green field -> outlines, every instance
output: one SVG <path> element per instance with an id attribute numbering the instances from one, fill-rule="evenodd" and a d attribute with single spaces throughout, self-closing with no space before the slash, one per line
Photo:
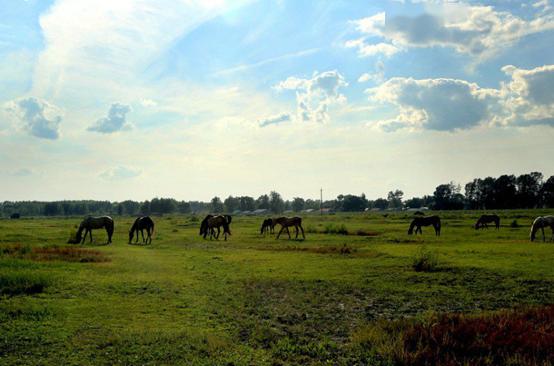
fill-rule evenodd
<path id="1" fill-rule="evenodd" d="M 501 230 L 474 230 L 472 225 L 480 212 L 440 212 L 443 223 L 442 236 L 436 238 L 431 228 L 423 228 L 423 236 L 407 236 L 411 214 L 401 213 L 342 214 L 304 217 L 305 241 L 259 235 L 260 217 L 234 217 L 231 225 L 232 235 L 228 241 L 203 240 L 198 234 L 199 218 L 188 216 L 154 217 L 157 227 L 152 245 L 127 245 L 127 232 L 133 219 L 129 217 L 114 217 L 116 228 L 113 245 L 105 246 L 106 234 L 99 230 L 93 233 L 96 243 L 81 246 L 65 244 L 79 218 L 0 220 L 0 364 L 72 365 L 103 364 L 150 365 L 171 364 L 265 365 L 281 364 L 402 364 L 402 333 L 414 324 L 427 322 L 439 313 L 488 314 L 492 311 L 554 304 L 554 243 L 528 242 L 529 228 L 533 218 L 548 211 L 498 211 L 502 221 Z M 423 253 L 436 258 L 438 263 L 428 271 L 414 271 L 414 259 Z M 83 252 L 64 250 L 65 247 L 88 249 Z"/>

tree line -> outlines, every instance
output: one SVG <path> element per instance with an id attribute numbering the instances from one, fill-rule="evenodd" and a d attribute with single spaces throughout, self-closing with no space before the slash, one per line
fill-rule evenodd
<path id="1" fill-rule="evenodd" d="M 462 187 L 452 182 L 437 186 L 432 194 L 404 200 L 404 193 L 400 190 L 390 191 L 386 197 L 370 200 L 364 195 L 341 194 L 335 199 L 322 202 L 320 207 L 334 211 L 363 211 L 367 209 L 390 209 L 395 210 L 426 207 L 437 210 L 488 209 L 544 208 L 554 208 L 554 175 L 545 180 L 540 172 L 518 175 L 502 175 L 498 177 L 477 178 L 466 184 L 462 194 Z M 320 206 L 319 200 L 296 197 L 291 200 L 284 200 L 278 192 L 273 191 L 255 198 L 246 196 L 230 196 L 224 199 L 215 196 L 210 202 L 190 201 L 180 201 L 170 198 L 157 198 L 140 202 L 129 200 L 118 202 L 86 200 L 45 202 L 37 201 L 20 201 L 16 202 L 6 201 L 0 204 L 0 216 L 7 217 L 14 213 L 18 213 L 22 216 L 76 216 L 109 214 L 114 215 L 158 215 L 176 213 L 188 214 L 209 212 L 220 213 L 251 212 L 255 210 L 265 210 L 272 213 L 281 213 L 287 211 L 300 212 L 306 210 L 318 210 Z"/>

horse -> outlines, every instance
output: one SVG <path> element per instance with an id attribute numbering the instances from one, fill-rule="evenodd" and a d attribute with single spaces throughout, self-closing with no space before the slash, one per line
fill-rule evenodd
<path id="1" fill-rule="evenodd" d="M 129 244 L 131 244 L 133 238 L 136 231 L 136 239 L 135 243 L 137 243 L 139 239 L 139 230 L 142 236 L 143 243 L 148 244 L 152 242 L 152 235 L 154 231 L 154 221 L 148 216 L 143 217 L 138 217 L 134 222 L 129 232 Z M 146 241 L 144 235 L 144 229 L 147 233 Z"/>
<path id="2" fill-rule="evenodd" d="M 299 238 L 298 237 L 299 232 L 298 228 L 300 228 L 304 240 L 305 238 L 304 230 L 301 224 L 302 220 L 300 217 L 294 217 L 290 218 L 284 217 L 280 217 L 273 220 L 274 225 L 277 224 L 281 225 L 281 229 L 277 235 L 276 239 L 279 239 L 280 235 L 286 228 L 289 239 L 291 239 L 290 232 L 288 228 L 292 226 L 294 226 L 296 231 L 296 235 L 295 239 Z"/>
<path id="3" fill-rule="evenodd" d="M 552 236 L 551 241 L 554 241 L 554 216 L 544 216 L 542 217 L 537 217 L 534 221 L 531 228 L 530 235 L 530 240 L 534 242 L 536 235 L 536 233 L 539 229 L 542 230 L 543 242 L 547 240 L 545 240 L 545 235 L 544 228 L 546 227 L 550 227 L 552 231 Z"/>
<path id="4" fill-rule="evenodd" d="M 204 240 L 209 232 L 211 240 L 215 236 L 216 239 L 218 239 L 220 232 L 220 227 L 223 227 L 225 240 L 227 240 L 227 235 L 231 235 L 229 226 L 233 218 L 229 215 L 220 215 L 216 216 L 212 215 L 207 215 L 201 224 L 200 231 L 200 235 L 203 235 Z M 215 230 L 217 227 L 217 234 L 215 234 Z"/>
<path id="5" fill-rule="evenodd" d="M 408 232 L 409 236 L 413 234 L 413 228 L 416 227 L 415 234 L 419 233 L 422 234 L 421 226 L 428 226 L 432 225 L 434 227 L 436 236 L 440 236 L 441 225 L 441 221 L 439 217 L 435 215 L 435 216 L 422 217 L 418 217 L 414 218 L 410 225 Z"/>
<path id="6" fill-rule="evenodd" d="M 263 221 L 260 231 L 261 234 L 264 235 L 267 233 L 272 234 L 274 234 L 274 225 L 275 227 L 274 221 L 272 218 L 268 218 Z"/>
<path id="7" fill-rule="evenodd" d="M 112 218 L 108 216 L 94 217 L 88 216 L 81 222 L 75 238 L 74 240 L 70 239 L 68 243 L 76 244 L 79 243 L 83 244 L 88 233 L 90 237 L 90 243 L 92 243 L 92 230 L 95 229 L 105 228 L 108 236 L 107 244 L 112 243 L 112 237 L 114 230 L 114 222 Z M 83 237 L 82 236 L 83 229 L 85 233 Z"/>
<path id="8" fill-rule="evenodd" d="M 497 230 L 500 228 L 500 217 L 495 214 L 491 214 L 493 215 L 481 215 L 481 216 L 477 221 L 475 225 L 475 229 L 483 228 L 487 228 L 488 230 L 488 223 L 494 223 Z"/>

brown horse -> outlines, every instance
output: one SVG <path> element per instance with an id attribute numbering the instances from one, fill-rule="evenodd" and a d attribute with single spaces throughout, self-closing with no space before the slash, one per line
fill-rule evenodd
<path id="1" fill-rule="evenodd" d="M 550 227 L 552 231 L 552 236 L 551 241 L 554 241 L 554 216 L 545 216 L 541 217 L 537 217 L 534 221 L 531 228 L 530 236 L 530 240 L 533 241 L 535 240 L 537 230 L 542 230 L 543 242 L 546 241 L 544 228 L 546 227 Z"/>
<path id="2" fill-rule="evenodd" d="M 264 235 L 268 233 L 270 234 L 274 234 L 274 230 L 275 224 L 273 219 L 272 218 L 268 218 L 263 221 L 260 231 L 261 234 Z"/>
<path id="3" fill-rule="evenodd" d="M 484 229 L 484 228 L 488 229 L 488 225 L 486 224 L 493 223 L 494 223 L 497 230 L 500 228 L 500 217 L 495 214 L 491 214 L 493 215 L 481 215 L 481 216 L 478 220 L 475 225 L 476 230 L 480 228 Z"/>
<path id="4" fill-rule="evenodd" d="M 225 240 L 227 240 L 227 235 L 231 235 L 229 226 L 233 218 L 229 215 L 220 215 L 216 216 L 208 214 L 204 219 L 201 224 L 200 231 L 200 235 L 203 235 L 204 240 L 209 232 L 211 240 L 214 236 L 217 240 L 220 233 L 220 228 L 223 227 Z M 217 227 L 217 234 L 214 232 Z"/>
<path id="5" fill-rule="evenodd" d="M 422 217 L 418 217 L 414 218 L 410 225 L 408 232 L 409 235 L 412 235 L 414 231 L 413 230 L 416 226 L 415 234 L 419 233 L 422 234 L 421 226 L 428 226 L 432 225 L 434 227 L 436 236 L 440 236 L 441 225 L 441 221 L 439 217 L 435 215 L 435 216 Z"/>
<path id="6" fill-rule="evenodd" d="M 90 243 L 92 243 L 92 230 L 95 229 L 105 228 L 108 236 L 107 244 L 109 244 L 113 241 L 111 240 L 114 230 L 114 222 L 112 218 L 108 216 L 95 217 L 87 216 L 81 223 L 77 232 L 75 240 L 71 239 L 67 242 L 69 243 L 76 244 L 81 242 L 83 244 L 88 233 L 90 237 Z M 85 232 L 84 236 L 82 236 L 83 229 Z"/>
<path id="7" fill-rule="evenodd" d="M 152 242 L 152 235 L 154 231 L 154 221 L 148 216 L 143 217 L 138 217 L 134 222 L 129 232 L 129 244 L 131 244 L 133 237 L 136 231 L 136 239 L 135 243 L 137 243 L 139 239 L 139 230 L 143 238 L 142 239 L 143 243 L 148 244 Z M 147 233 L 146 241 L 144 235 L 144 229 Z"/>
<path id="8" fill-rule="evenodd" d="M 300 217 L 295 217 L 289 218 L 285 217 L 281 217 L 279 218 L 273 219 L 274 226 L 276 224 L 277 224 L 281 225 L 281 229 L 277 235 L 276 239 L 279 239 L 280 235 L 286 229 L 290 240 L 291 238 L 289 228 L 289 227 L 294 226 L 296 231 L 296 235 L 295 239 L 299 238 L 298 237 L 299 231 L 299 227 L 302 233 L 303 239 L 305 239 L 304 229 L 303 228 L 301 224 L 302 220 Z"/>

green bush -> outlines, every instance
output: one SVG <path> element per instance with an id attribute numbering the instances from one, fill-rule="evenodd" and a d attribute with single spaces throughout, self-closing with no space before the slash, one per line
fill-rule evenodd
<path id="1" fill-rule="evenodd" d="M 23 273 L 0 273 L 0 295 L 13 295 L 41 293 L 50 281 L 42 275 L 34 273 Z"/>
<path id="2" fill-rule="evenodd" d="M 422 246 L 415 255 L 413 259 L 412 266 L 413 269 L 418 272 L 431 272 L 437 270 L 438 264 L 438 253 L 428 250 L 423 246 Z"/>
<path id="3" fill-rule="evenodd" d="M 516 228 L 520 227 L 520 226 L 517 221 L 518 220 L 513 220 L 510 225 L 511 228 Z"/>
<path id="4" fill-rule="evenodd" d="M 338 225 L 336 224 L 330 223 L 325 226 L 324 231 L 325 234 L 333 234 L 348 235 L 348 231 L 345 225 L 343 224 Z"/>

